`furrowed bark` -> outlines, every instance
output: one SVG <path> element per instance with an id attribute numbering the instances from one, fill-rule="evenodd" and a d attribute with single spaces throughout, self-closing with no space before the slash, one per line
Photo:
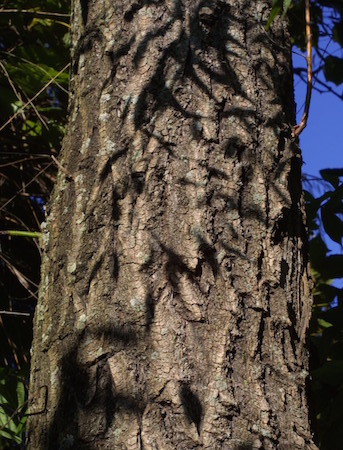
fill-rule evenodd
<path id="1" fill-rule="evenodd" d="M 301 157 L 291 132 L 295 123 L 290 44 L 285 22 L 275 21 L 267 34 L 264 28 L 270 9 L 269 2 L 244 0 L 201 1 L 197 0 L 131 1 L 88 0 L 74 3 L 70 117 L 60 162 L 73 179 L 60 172 L 47 221 L 39 303 L 36 310 L 30 391 L 32 402 L 28 431 L 28 449 L 60 449 L 64 448 L 148 450 L 203 449 L 315 449 L 310 434 L 305 386 L 308 369 L 306 337 L 311 308 L 304 216 L 301 188 Z"/>

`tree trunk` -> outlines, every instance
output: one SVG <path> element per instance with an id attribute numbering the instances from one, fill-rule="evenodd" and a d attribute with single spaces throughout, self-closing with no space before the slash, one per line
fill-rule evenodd
<path id="1" fill-rule="evenodd" d="M 292 136 L 294 113 L 290 42 L 285 23 L 277 19 L 268 33 L 264 27 L 270 11 L 269 2 L 261 0 L 136 0 L 82 0 L 74 2 L 70 117 L 61 158 L 65 170 L 59 173 L 43 238 L 45 245 L 39 303 L 36 309 L 31 379 L 31 402 L 28 435 L 29 449 L 125 449 L 129 450 L 252 449 L 314 449 L 309 426 L 305 384 L 309 372 L 306 340 L 311 304 L 301 184 L 301 156 Z"/>

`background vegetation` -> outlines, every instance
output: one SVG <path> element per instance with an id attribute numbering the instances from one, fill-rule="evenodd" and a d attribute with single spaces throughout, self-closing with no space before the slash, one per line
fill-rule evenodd
<path id="1" fill-rule="evenodd" d="M 29 368 L 29 353 L 32 336 L 32 319 L 37 296 L 39 280 L 40 252 L 39 240 L 26 232 L 39 232 L 44 218 L 44 210 L 55 178 L 56 166 L 53 158 L 57 156 L 60 148 L 66 119 L 69 51 L 69 16 L 70 2 L 66 0 L 3 1 L 0 14 L 0 225 L 1 232 L 0 239 L 0 449 L 22 445 L 25 421 L 26 397 Z M 16 235 L 18 230 L 23 234 Z"/>
<path id="2" fill-rule="evenodd" d="M 69 0 L 4 0 L 0 13 L 0 278 L 0 449 L 25 447 L 26 396 L 29 370 L 29 352 L 32 336 L 32 319 L 38 291 L 40 258 L 39 233 L 44 222 L 45 210 L 57 169 L 56 160 L 61 144 L 66 119 L 69 55 Z M 342 449 L 343 431 L 341 424 L 343 417 L 343 289 L 337 287 L 336 279 L 343 278 L 343 254 L 332 254 L 328 249 L 331 240 L 341 245 L 343 234 L 343 169 L 323 169 L 320 180 L 305 176 L 306 197 L 310 243 L 310 256 L 314 280 L 314 312 L 311 327 L 311 378 L 309 396 L 312 408 L 312 422 L 316 439 L 322 450 Z M 311 5 L 313 43 L 317 63 L 313 71 L 316 89 L 333 93 L 341 97 L 335 88 L 343 82 L 343 59 L 327 52 L 327 43 L 332 40 L 343 48 L 343 1 L 314 0 Z M 302 1 L 276 0 L 273 4 L 275 14 L 287 11 L 294 45 L 301 50 L 305 50 L 305 30 L 304 5 Z M 294 70 L 295 75 L 306 80 L 306 63 Z"/>

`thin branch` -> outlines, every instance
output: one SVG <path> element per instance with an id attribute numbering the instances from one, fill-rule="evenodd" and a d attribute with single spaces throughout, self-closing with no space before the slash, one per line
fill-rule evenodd
<path id="1" fill-rule="evenodd" d="M 300 123 L 293 128 L 293 137 L 298 137 L 305 127 L 306 127 L 307 123 L 311 98 L 312 88 L 312 40 L 311 27 L 310 8 L 310 4 L 309 0 L 305 0 L 305 9 L 306 31 L 306 50 L 307 72 L 307 88 L 304 112 L 302 117 Z"/>
<path id="2" fill-rule="evenodd" d="M 294 54 L 305 59 L 306 61 L 306 56 L 303 54 L 292 49 L 292 54 Z"/>
<path id="3" fill-rule="evenodd" d="M 8 268 L 12 273 L 18 280 L 22 285 L 31 295 L 37 299 L 37 298 L 33 292 L 29 289 L 29 285 L 31 284 L 38 289 L 39 286 L 29 278 L 21 272 L 6 258 L 4 256 L 1 252 L 0 257 L 7 266 Z"/>
<path id="4" fill-rule="evenodd" d="M 36 157 L 38 156 L 34 157 L 29 157 L 16 160 L 1 164 L 0 163 L 0 168 L 2 168 L 10 166 L 14 166 L 22 162 L 31 161 L 31 162 L 35 160 L 36 159 L 40 159 L 40 157 Z M 50 155 L 49 156 L 50 158 Z"/>
<path id="5" fill-rule="evenodd" d="M 30 317 L 30 313 L 22 312 L 12 311 L 8 311 L 0 310 L 0 315 L 4 315 L 17 316 L 23 316 Z"/>
<path id="6" fill-rule="evenodd" d="M 54 163 L 50 162 L 41 170 L 27 183 L 25 187 L 27 187 L 32 183 L 43 173 Z M 0 211 L 4 209 L 7 205 L 13 201 L 17 196 L 23 192 L 24 188 L 22 188 L 3 205 L 0 207 Z"/>
<path id="7" fill-rule="evenodd" d="M 10 423 L 14 417 L 20 413 L 21 409 L 25 408 L 24 407 L 28 402 L 28 400 L 26 400 L 23 404 L 17 407 L 16 409 L 6 422 L 0 427 L 0 431 L 4 430 Z"/>
<path id="8" fill-rule="evenodd" d="M 6 123 L 5 123 L 0 127 L 0 131 L 1 131 L 9 124 L 13 121 L 16 116 L 20 113 L 34 100 L 52 83 L 55 79 L 69 67 L 70 63 L 69 63 L 60 71 L 44 86 L 42 88 L 39 92 L 26 103 L 13 115 L 8 119 Z"/>
<path id="9" fill-rule="evenodd" d="M 54 157 L 56 156 L 51 155 L 51 158 L 59 169 L 69 178 L 72 180 L 73 180 L 73 176 L 69 173 L 65 167 L 63 167 L 61 163 Z"/>
<path id="10" fill-rule="evenodd" d="M 31 10 L 9 9 L 0 9 L 0 14 L 3 13 L 22 13 L 35 15 L 48 16 L 66 17 L 70 18 L 70 14 L 64 13 L 50 12 Z"/>
<path id="11" fill-rule="evenodd" d="M 19 224 L 28 231 L 30 231 L 25 223 L 17 216 L 9 211 L 6 211 L 6 220 L 9 220 L 7 221 L 12 222 L 17 225 Z M 41 253 L 41 251 L 39 243 L 37 240 L 38 239 L 33 239 L 33 243 L 34 243 L 39 253 L 40 255 Z M 40 225 L 39 223 L 39 227 L 40 229 Z"/>
<path id="12" fill-rule="evenodd" d="M 22 99 L 10 77 L 8 72 L 6 68 L 2 62 L 0 60 L 0 65 L 5 75 L 15 95 L 20 102 L 22 102 Z"/>
<path id="13" fill-rule="evenodd" d="M 12 80 L 11 79 L 9 74 L 6 68 L 2 62 L 0 60 L 0 65 L 13 91 L 20 102 L 24 102 L 23 101 Z M 38 118 L 46 129 L 48 129 L 48 127 L 46 123 L 34 105 L 30 100 L 28 100 L 33 109 L 36 114 Z M 24 115 L 24 120 L 26 120 L 26 119 Z"/>
<path id="14" fill-rule="evenodd" d="M 1 155 L 0 156 L 5 155 L 11 155 L 9 156 L 16 155 L 25 155 L 41 157 L 50 158 L 51 156 L 50 154 L 38 153 L 21 152 L 17 152 L 1 151 Z"/>
<path id="15" fill-rule="evenodd" d="M 341 100 L 343 100 L 343 94 L 338 93 L 332 88 L 329 85 L 322 81 L 317 77 L 315 77 L 315 81 L 314 86 L 313 84 L 313 89 L 321 94 L 329 92 Z M 306 82 L 302 74 L 302 69 L 298 68 L 300 69 L 296 69 L 296 72 L 300 79 L 304 82 Z M 319 84 L 325 88 L 325 90 L 323 89 L 318 88 L 315 84 Z"/>
<path id="16" fill-rule="evenodd" d="M 325 88 L 325 90 L 321 89 L 320 89 L 317 87 L 315 87 L 315 90 L 321 94 L 328 92 L 332 93 L 334 95 L 341 100 L 343 100 L 343 94 L 339 94 L 332 88 L 327 84 L 320 80 L 321 79 L 316 78 L 316 83 L 317 83 Z"/>
<path id="17" fill-rule="evenodd" d="M 34 238 L 39 239 L 43 233 L 34 231 L 16 230 L 1 230 L 0 233 L 0 235 L 4 235 L 20 237 Z"/>
<path id="18" fill-rule="evenodd" d="M 40 70 L 44 73 L 51 79 L 49 72 L 42 67 L 40 65 L 33 62 L 10 52 L 0 50 L 0 53 L 2 53 L 8 56 L 16 58 L 22 61 L 32 65 Z M 68 94 L 68 90 L 66 89 L 60 84 L 56 81 L 55 82 L 56 86 L 57 86 L 63 91 L 67 94 Z"/>
<path id="19" fill-rule="evenodd" d="M 45 385 L 38 388 L 38 390 L 34 392 L 31 398 L 29 398 L 16 408 L 16 409 L 13 413 L 9 418 L 7 422 L 3 424 L 0 428 L 0 432 L 1 431 L 6 427 L 7 427 L 14 417 L 20 413 L 23 408 L 27 405 L 32 403 L 32 402 L 41 390 L 43 388 L 45 389 L 45 393 L 47 391 L 47 387 Z M 48 395 L 45 395 L 45 400 L 47 396 Z"/>

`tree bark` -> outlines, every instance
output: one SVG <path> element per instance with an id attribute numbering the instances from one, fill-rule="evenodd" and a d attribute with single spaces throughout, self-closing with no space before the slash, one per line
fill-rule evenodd
<path id="1" fill-rule="evenodd" d="M 264 27 L 270 11 L 269 1 L 233 0 L 82 0 L 74 2 L 70 117 L 60 162 L 66 170 L 59 173 L 43 238 L 44 250 L 39 302 L 36 310 L 30 390 L 28 449 L 124 449 L 131 450 L 250 449 L 314 449 L 310 431 L 305 387 L 308 370 L 306 336 L 311 308 L 311 301 L 301 183 L 301 158 L 297 144 L 292 138 L 292 127 L 295 123 L 290 44 L 285 22 L 276 19 L 268 33 Z"/>

